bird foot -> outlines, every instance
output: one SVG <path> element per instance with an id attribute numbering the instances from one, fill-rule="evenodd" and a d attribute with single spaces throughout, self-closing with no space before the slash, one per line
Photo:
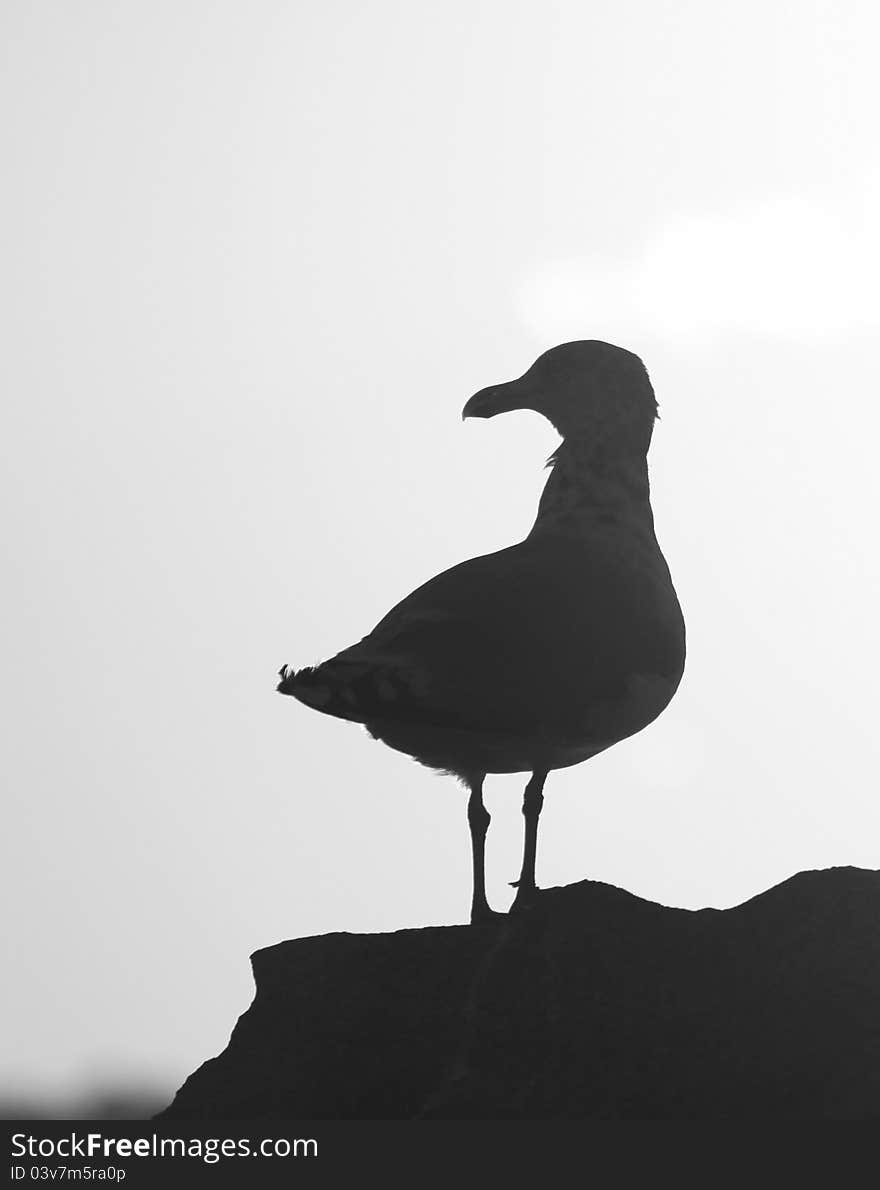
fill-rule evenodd
<path id="1" fill-rule="evenodd" d="M 511 882 L 511 887 L 517 888 L 517 894 L 509 911 L 511 915 L 517 915 L 530 909 L 535 905 L 540 890 L 533 885 L 525 886 L 521 886 L 520 880 L 515 882 Z"/>
<path id="2" fill-rule="evenodd" d="M 487 904 L 482 906 L 472 906 L 470 922 L 471 925 L 486 925 L 495 923 L 504 919 L 508 915 L 492 910 Z"/>

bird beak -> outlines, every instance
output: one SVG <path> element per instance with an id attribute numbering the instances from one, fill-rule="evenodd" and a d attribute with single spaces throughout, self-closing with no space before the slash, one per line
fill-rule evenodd
<path id="1" fill-rule="evenodd" d="M 489 418 L 501 413 L 521 409 L 532 408 L 531 398 L 532 398 L 531 387 L 524 376 L 516 380 L 482 389 L 469 399 L 462 410 L 462 420 L 472 417 Z"/>

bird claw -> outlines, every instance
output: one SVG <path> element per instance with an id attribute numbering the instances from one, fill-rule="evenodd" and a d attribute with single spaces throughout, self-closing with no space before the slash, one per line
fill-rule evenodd
<path id="1" fill-rule="evenodd" d="M 470 922 L 471 925 L 486 925 L 495 923 L 505 918 L 507 915 L 493 910 L 487 905 L 484 907 L 472 908 Z"/>
<path id="2" fill-rule="evenodd" d="M 534 886 L 528 887 L 520 887 L 520 881 L 511 886 L 518 888 L 517 894 L 513 902 L 509 911 L 510 915 L 516 915 L 529 910 L 535 906 L 538 897 L 539 889 Z"/>

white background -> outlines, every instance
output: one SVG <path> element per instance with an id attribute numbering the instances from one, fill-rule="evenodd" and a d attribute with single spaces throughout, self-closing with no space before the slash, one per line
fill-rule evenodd
<path id="1" fill-rule="evenodd" d="M 6 0 L 2 17 L 3 219 L 3 832 L 5 1093 L 74 1096 L 99 1083 L 153 1084 L 169 1094 L 190 1070 L 220 1049 L 252 993 L 248 953 L 286 938 L 337 930 L 378 931 L 465 920 L 470 896 L 464 791 L 340 723 L 273 693 L 278 665 L 314 663 L 358 639 L 403 595 L 443 567 L 519 540 L 530 526 L 555 434 L 535 413 L 461 425 L 460 407 L 475 389 L 520 374 L 543 349 L 570 338 L 606 338 L 643 355 L 662 407 L 651 456 L 655 521 L 689 623 L 689 667 L 673 706 L 645 733 L 548 781 L 537 872 L 544 886 L 595 877 L 672 906 L 731 906 L 803 869 L 844 863 L 880 868 L 877 498 L 880 160 L 876 143 L 878 9 L 861 3 L 463 0 L 455 3 Z M 489 897 L 504 908 L 520 863 L 520 778 L 494 778 L 490 785 Z"/>

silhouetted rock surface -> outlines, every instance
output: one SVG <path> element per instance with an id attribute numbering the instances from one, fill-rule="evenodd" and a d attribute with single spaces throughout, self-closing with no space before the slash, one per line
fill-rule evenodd
<path id="1" fill-rule="evenodd" d="M 839 868 L 803 873 L 733 909 L 689 911 L 662 907 L 594 881 L 542 892 L 533 911 L 492 926 L 427 928 L 382 935 L 336 934 L 281 943 L 253 955 L 256 999 L 237 1024 L 225 1053 L 207 1062 L 188 1079 L 162 1118 L 474 1118 L 555 1118 L 880 1117 L 880 872 Z"/>

